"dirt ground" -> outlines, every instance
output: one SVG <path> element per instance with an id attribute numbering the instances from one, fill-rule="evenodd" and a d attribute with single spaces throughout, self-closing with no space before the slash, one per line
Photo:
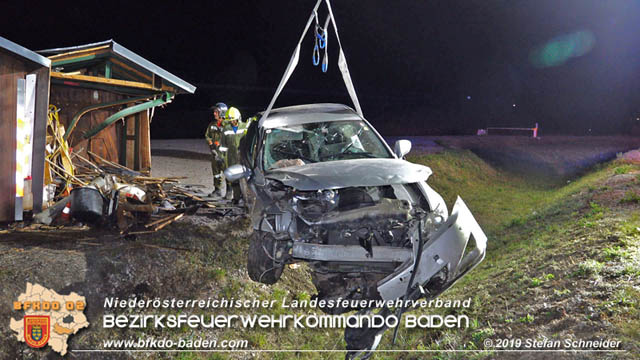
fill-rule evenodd
<path id="1" fill-rule="evenodd" d="M 54 230 L 39 230 L 37 226 L 22 229 L 18 228 L 0 236 L 0 320 L 7 325 L 0 327 L 0 359 L 41 358 L 44 354 L 48 358 L 58 358 L 57 353 L 32 349 L 17 341 L 8 326 L 10 316 L 20 319 L 22 314 L 12 311 L 12 302 L 24 291 L 27 282 L 41 284 L 62 294 L 77 292 L 86 297 L 87 303 L 85 314 L 92 325 L 89 329 L 72 336 L 68 342 L 70 349 L 95 348 L 103 347 L 97 340 L 109 335 L 95 333 L 104 310 L 102 302 L 109 296 L 124 298 L 134 297 L 188 298 L 213 296 L 212 289 L 203 288 L 203 269 L 216 263 L 218 257 L 225 256 L 225 264 L 234 263 L 228 259 L 245 260 L 240 248 L 224 248 L 231 235 L 241 239 L 248 238 L 248 223 L 241 213 L 228 210 L 223 218 L 218 210 L 201 209 L 194 215 L 183 218 L 156 234 L 125 239 L 112 229 L 91 229 L 86 226 L 67 227 Z M 169 141 L 153 141 L 152 146 L 152 176 L 185 176 L 181 183 L 191 185 L 194 193 L 208 193 L 212 191 L 211 171 L 208 149 L 203 140 L 173 140 Z M 113 358 L 113 354 L 103 355 L 71 352 L 72 358 Z M 245 270 L 238 262 L 229 272 Z M 120 358 L 131 358 L 121 354 Z M 7 229 L 6 223 L 0 229 Z"/>
<path id="2" fill-rule="evenodd" d="M 42 284 L 62 294 L 76 292 L 85 296 L 87 303 L 85 314 L 91 324 L 89 328 L 71 337 L 68 342 L 71 358 L 86 359 L 132 358 L 124 354 L 110 354 L 74 353 L 72 349 L 93 349 L 102 348 L 102 340 L 113 337 L 113 333 L 103 329 L 100 323 L 104 309 L 103 304 L 105 297 L 132 298 L 170 298 L 186 299 L 215 297 L 220 290 L 210 287 L 213 274 L 207 271 L 217 263 L 224 264 L 227 272 L 241 278 L 245 271 L 243 267 L 244 258 L 242 247 L 232 246 L 231 235 L 243 240 L 248 237 L 248 224 L 244 217 L 231 214 L 223 218 L 208 209 L 200 209 L 196 215 L 183 218 L 157 234 L 139 236 L 135 239 L 125 239 L 107 230 L 94 230 L 83 227 L 71 228 L 42 232 L 32 229 L 13 232 L 0 238 L 0 318 L 6 326 L 0 327 L 0 359 L 22 359 L 59 358 L 57 352 L 32 349 L 16 341 L 13 333 L 8 327 L 9 318 L 21 319 L 21 313 L 12 311 L 12 302 L 24 291 L 27 282 Z M 134 333 L 123 331 L 116 337 L 137 337 Z M 239 259 L 235 263 L 229 259 Z"/>

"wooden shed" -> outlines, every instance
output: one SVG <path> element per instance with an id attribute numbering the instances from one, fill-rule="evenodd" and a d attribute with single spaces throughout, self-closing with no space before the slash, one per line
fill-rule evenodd
<path id="1" fill-rule="evenodd" d="M 50 103 L 59 109 L 60 122 L 65 126 L 66 132 L 65 137 L 74 151 L 86 154 L 88 150 L 106 159 L 139 171 L 149 171 L 151 167 L 150 136 L 150 123 L 156 107 L 169 103 L 176 94 L 193 94 L 196 88 L 192 85 L 111 40 L 78 46 L 37 51 L 51 60 L 51 90 Z"/>
<path id="2" fill-rule="evenodd" d="M 33 199 L 33 211 L 40 211 L 42 206 L 45 144 L 49 87 L 50 60 L 0 36 L 0 206 L 0 221 L 4 222 L 9 221 L 22 220 L 23 207 L 22 201 L 24 195 L 28 195 L 29 189 L 25 190 L 24 179 L 30 176 Z"/>

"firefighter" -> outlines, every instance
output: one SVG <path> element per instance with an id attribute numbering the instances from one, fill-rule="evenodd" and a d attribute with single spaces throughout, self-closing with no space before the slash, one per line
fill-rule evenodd
<path id="1" fill-rule="evenodd" d="M 240 112 L 236 107 L 230 107 L 226 113 L 225 120 L 227 120 L 224 130 L 222 145 L 228 149 L 226 161 L 227 161 L 227 167 L 240 163 L 239 145 L 241 139 L 245 134 L 247 130 L 247 123 L 243 122 Z M 231 183 L 230 190 L 226 194 L 226 198 L 233 201 L 234 204 L 239 204 L 242 197 L 239 180 Z"/>
<path id="2" fill-rule="evenodd" d="M 228 109 L 227 105 L 221 102 L 211 107 L 214 118 L 209 124 L 205 133 L 205 137 L 211 151 L 211 165 L 213 177 L 213 181 L 214 189 L 210 196 L 221 198 L 225 196 L 224 190 L 226 190 L 226 182 L 222 172 L 225 168 L 226 164 L 226 150 L 222 143 L 224 132 L 224 117 Z"/>

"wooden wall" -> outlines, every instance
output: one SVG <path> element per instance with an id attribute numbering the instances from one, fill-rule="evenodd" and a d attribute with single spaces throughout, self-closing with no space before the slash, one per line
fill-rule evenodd
<path id="1" fill-rule="evenodd" d="M 117 111 L 121 110 L 124 106 L 118 106 L 105 109 L 91 111 L 80 118 L 68 140 L 71 147 L 86 157 L 89 150 L 110 161 L 119 162 L 119 147 L 118 138 L 115 126 L 111 126 L 103 130 L 92 138 L 90 142 L 82 138 L 83 134 L 104 121 L 110 115 Z M 93 105 L 120 100 L 125 96 L 102 90 L 96 90 L 56 84 L 51 84 L 50 103 L 60 109 L 59 114 L 60 121 L 67 129 L 73 117 L 84 108 Z"/>
<path id="2" fill-rule="evenodd" d="M 34 127 L 33 158 L 32 165 L 34 212 L 41 211 L 42 201 L 42 178 L 44 162 L 44 139 L 43 135 L 46 128 L 46 109 L 48 105 L 49 77 L 49 69 L 4 50 L 0 49 L 0 221 L 13 221 L 15 217 L 15 199 L 16 143 L 17 79 L 24 79 L 27 74 L 33 73 L 37 75 Z"/>
<path id="3" fill-rule="evenodd" d="M 69 138 L 69 145 L 86 157 L 87 149 L 110 161 L 115 162 L 136 170 L 145 170 L 150 169 L 150 150 L 147 151 L 148 155 L 141 150 L 150 149 L 148 118 L 145 113 L 130 116 L 122 120 L 117 121 L 97 134 L 89 140 L 82 139 L 82 135 L 103 122 L 111 115 L 131 105 L 120 105 L 97 110 L 93 110 L 82 116 L 75 127 Z M 50 103 L 61 109 L 59 113 L 61 123 L 67 128 L 74 116 L 88 106 L 112 102 L 126 98 L 125 95 L 116 94 L 105 90 L 97 90 L 57 84 L 52 84 Z M 139 120 L 135 121 L 138 115 Z"/>
<path id="4" fill-rule="evenodd" d="M 125 124 L 123 128 L 126 127 L 126 134 L 127 138 L 126 143 L 126 166 L 132 169 L 146 171 L 150 171 L 151 167 L 150 140 L 150 130 L 147 110 L 146 111 L 130 116 L 125 119 Z"/>
<path id="5" fill-rule="evenodd" d="M 140 143 L 139 147 L 140 151 L 140 170 L 150 172 L 151 168 L 151 158 L 150 135 L 150 130 L 149 111 L 145 111 L 140 114 L 140 137 L 139 139 Z"/>

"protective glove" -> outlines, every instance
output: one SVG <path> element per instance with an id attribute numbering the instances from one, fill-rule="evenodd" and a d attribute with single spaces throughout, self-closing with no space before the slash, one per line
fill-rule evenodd
<path id="1" fill-rule="evenodd" d="M 220 146 L 220 143 L 217 141 L 208 141 L 210 149 L 213 152 L 217 151 Z"/>

